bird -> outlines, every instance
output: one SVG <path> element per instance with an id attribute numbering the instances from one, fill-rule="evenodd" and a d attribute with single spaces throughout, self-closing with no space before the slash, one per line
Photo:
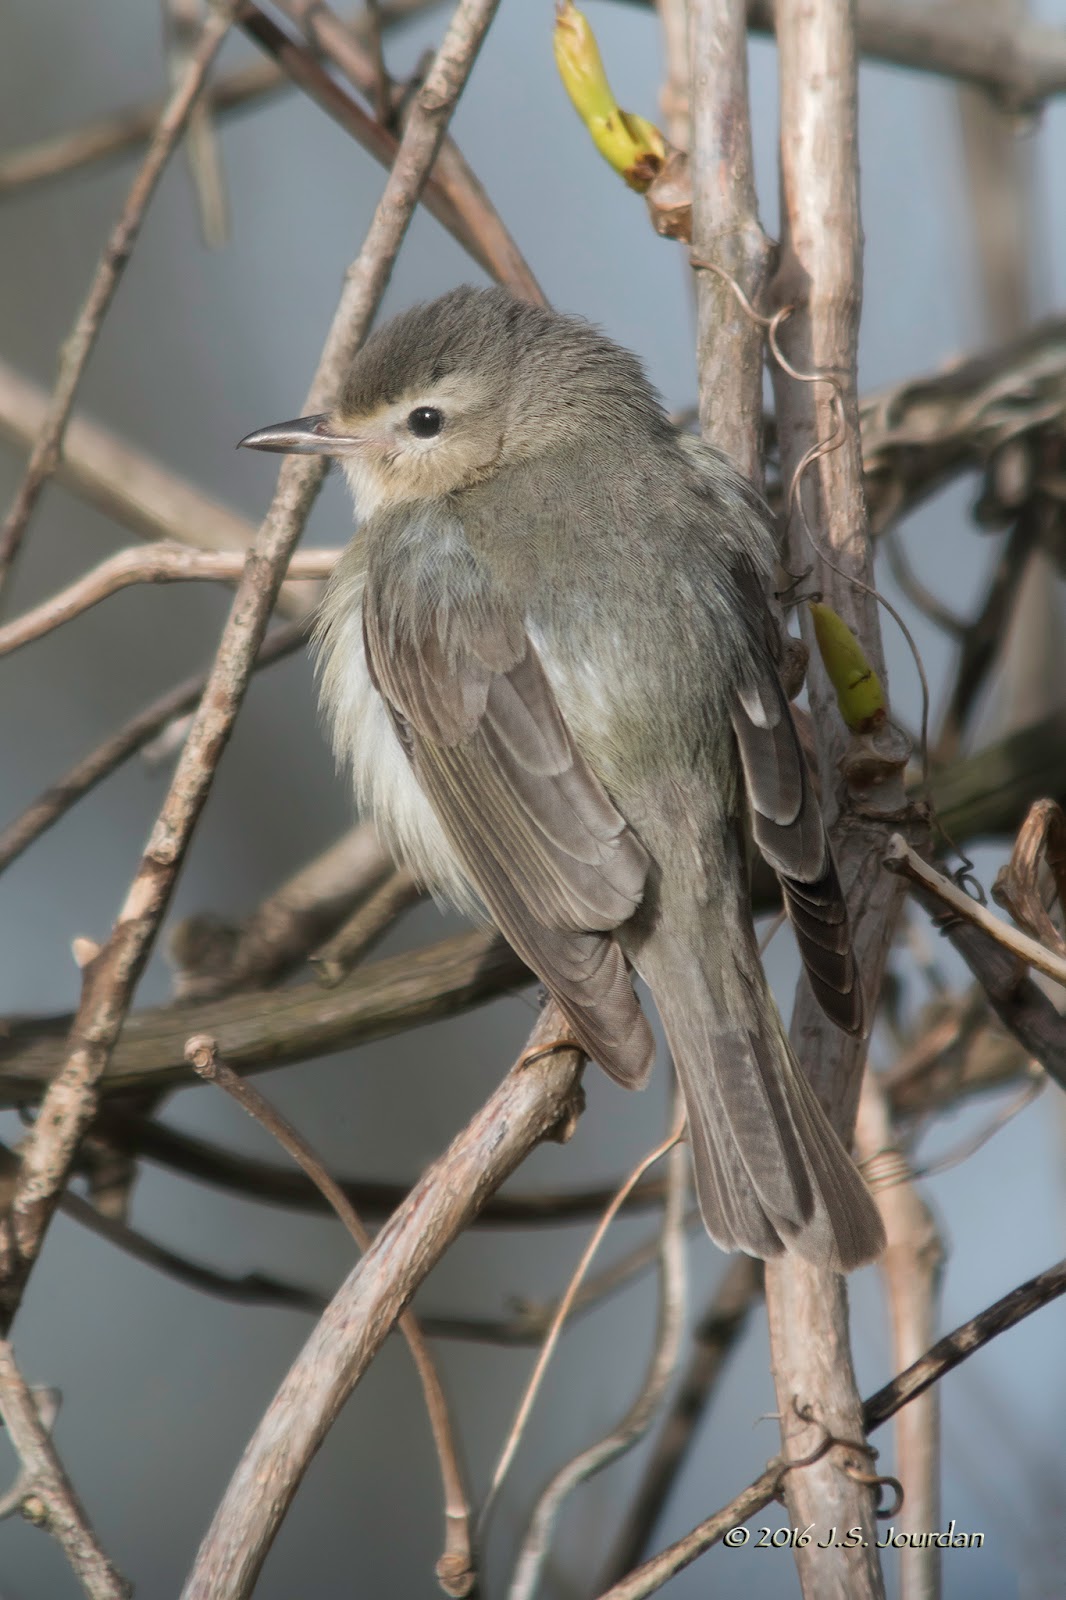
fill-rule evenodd
<path id="1" fill-rule="evenodd" d="M 769 604 L 777 551 L 768 507 L 725 454 L 675 427 L 638 359 L 586 320 L 491 289 L 464 286 L 402 312 L 373 332 L 355 356 L 331 411 L 256 430 L 242 446 L 335 457 L 351 488 L 358 523 L 328 585 L 315 628 L 321 695 L 339 761 L 350 768 L 360 812 L 371 814 L 390 847 L 437 896 L 494 923 L 557 1003 L 574 1043 L 623 1087 L 643 1087 L 654 1063 L 656 1041 L 633 980 L 643 979 L 658 1012 L 684 1097 L 699 1204 L 708 1235 L 722 1248 L 770 1260 L 786 1251 L 842 1273 L 876 1257 L 885 1245 L 878 1209 L 793 1052 L 759 960 L 749 896 L 748 838 L 776 872 L 810 985 L 827 1016 L 848 1033 L 864 1032 L 863 1002 L 845 901 L 819 803 L 780 677 L 781 635 Z"/>

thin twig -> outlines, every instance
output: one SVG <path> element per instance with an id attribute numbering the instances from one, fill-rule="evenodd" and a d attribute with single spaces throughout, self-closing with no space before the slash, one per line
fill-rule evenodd
<path id="1" fill-rule="evenodd" d="M 175 930 L 168 953 L 180 968 L 177 991 L 182 999 L 209 999 L 243 990 L 273 985 L 302 963 L 368 896 L 372 904 L 376 892 L 392 871 L 391 862 L 372 824 L 362 822 L 305 865 L 267 897 L 236 933 L 226 964 L 209 963 L 202 967 L 190 958 L 190 948 L 196 946 L 196 917 L 188 919 Z"/>
<path id="2" fill-rule="evenodd" d="M 257 529 L 251 522 L 106 429 L 75 413 L 68 419 L 54 480 L 141 538 L 149 540 L 171 540 L 201 549 L 245 550 L 253 543 Z M 0 360 L 0 436 L 28 450 L 45 424 L 49 402 L 46 391 Z M 277 600 L 277 610 L 294 620 L 304 620 L 318 602 L 319 584 L 285 582 Z"/>
<path id="3" fill-rule="evenodd" d="M 861 1408 L 864 1432 L 872 1432 L 913 1399 L 994 1338 L 1066 1292 L 1066 1260 L 1017 1288 L 934 1345 L 923 1357 L 868 1399 Z M 777 1497 L 787 1478 L 808 1472 L 810 1465 L 777 1460 L 727 1505 L 601 1595 L 598 1600 L 644 1600 L 721 1539 L 731 1528 L 742 1524 Z"/>
<path id="4" fill-rule="evenodd" d="M 167 101 L 141 165 L 129 191 L 120 217 L 108 240 L 73 329 L 62 347 L 59 370 L 44 426 L 38 436 L 14 500 L 0 532 L 0 589 L 7 577 L 39 495 L 58 463 L 64 432 L 80 380 L 131 253 L 153 194 L 206 80 L 206 76 L 231 25 L 237 0 L 221 0 L 208 14 L 182 80 Z"/>
<path id="5" fill-rule="evenodd" d="M 395 868 L 374 891 L 368 899 L 326 944 L 313 953 L 310 959 L 322 982 L 329 986 L 337 984 L 380 942 L 403 913 L 424 898 L 425 891 L 411 872 L 405 868 Z"/>
<path id="6" fill-rule="evenodd" d="M 173 719 L 192 709 L 201 700 L 207 679 L 203 674 L 185 680 L 152 702 L 82 759 L 32 801 L 29 806 L 0 833 L 0 873 L 80 800 L 132 755 L 146 746 Z M 256 672 L 284 658 L 302 645 L 306 635 L 304 626 L 288 624 L 276 628 L 264 641 L 255 660 Z"/>
<path id="7" fill-rule="evenodd" d="M 916 1187 L 911 1170 L 895 1139 L 888 1099 L 874 1072 L 865 1072 L 856 1126 L 856 1148 L 863 1172 L 878 1204 L 888 1241 L 879 1263 L 891 1315 L 894 1367 L 903 1370 L 933 1343 L 939 1323 L 939 1295 L 945 1250 L 932 1213 Z M 902 1532 L 919 1534 L 940 1527 L 940 1412 L 938 1391 L 930 1391 L 922 1400 L 900 1411 L 896 1431 L 896 1475 L 903 1486 L 904 1500 L 896 1523 Z M 900 1600 L 935 1600 L 939 1593 L 940 1560 L 936 1546 L 919 1541 L 900 1550 Z"/>
<path id="8" fill-rule="evenodd" d="M 517 1451 L 548 1365 L 557 1345 L 565 1323 L 594 1257 L 611 1224 L 629 1195 L 647 1171 L 678 1143 L 684 1133 L 684 1114 L 682 1110 L 669 1135 L 638 1162 L 611 1200 L 586 1245 L 557 1308 L 499 1456 L 478 1521 L 479 1533 L 483 1533 L 498 1493 Z"/>
<path id="9" fill-rule="evenodd" d="M 18 1370 L 10 1344 L 0 1341 L 0 1414 L 13 1447 L 28 1477 L 22 1504 L 24 1515 L 45 1526 L 55 1536 L 90 1600 L 126 1600 L 133 1590 L 103 1553 L 56 1452 L 33 1395 Z"/>
<path id="10" fill-rule="evenodd" d="M 127 1223 L 104 1214 L 83 1197 L 68 1190 L 60 1199 L 59 1208 L 63 1214 L 134 1259 L 197 1291 L 240 1304 L 271 1306 L 320 1314 L 328 1302 L 328 1296 L 315 1289 L 256 1272 L 234 1276 L 194 1261 L 151 1239 Z"/>
<path id="11" fill-rule="evenodd" d="M 470 1524 L 470 1502 L 441 1381 L 418 1319 L 409 1309 L 400 1316 L 397 1323 L 407 1344 L 422 1387 L 441 1474 L 444 1502 L 445 1548 L 435 1567 L 438 1580 L 448 1595 L 461 1597 L 470 1593 L 476 1582 Z M 351 1202 L 295 1127 L 250 1084 L 245 1082 L 219 1059 L 217 1041 L 200 1033 L 189 1038 L 184 1053 L 199 1076 L 223 1089 L 282 1146 L 324 1197 L 364 1254 L 371 1247 L 372 1237 Z"/>
<path id="12" fill-rule="evenodd" d="M 896 833 L 889 840 L 883 863 L 885 867 L 907 881 L 918 885 L 936 898 L 952 916 L 971 923 L 993 939 L 1021 961 L 1066 987 L 1066 959 L 995 915 L 930 865 Z"/>
<path id="13" fill-rule="evenodd" d="M 493 276 L 517 295 L 538 304 L 547 303 L 532 270 L 477 177 L 467 163 L 451 136 L 442 141 L 432 178 L 463 224 L 469 238 L 477 242 L 481 260 Z M 368 98 L 376 102 L 380 92 L 382 68 L 371 47 L 363 45 L 348 25 L 320 0 L 289 0 L 288 7 L 324 59 L 331 62 Z M 389 102 L 398 114 L 401 130 L 410 104 L 410 96 L 401 91 Z M 389 128 L 392 121 L 378 115 L 378 122 Z"/>
<path id="14" fill-rule="evenodd" d="M 0 656 L 4 656 L 43 637 L 123 589 L 141 583 L 163 583 L 183 581 L 212 581 L 237 582 L 244 572 L 248 553 L 224 551 L 211 552 L 192 550 L 181 545 L 155 544 L 121 550 L 78 580 L 0 628 Z M 323 579 L 331 573 L 340 553 L 336 549 L 321 550 L 309 549 L 292 554 L 285 570 L 295 579 Z"/>
<path id="15" fill-rule="evenodd" d="M 296 456 L 283 461 L 274 500 L 255 548 L 250 552 L 201 706 L 181 754 L 169 793 L 110 940 L 85 973 L 82 999 L 72 1031 L 67 1066 L 46 1095 L 39 1118 L 24 1145 L 22 1169 L 9 1216 L 0 1226 L 1 1302 L 5 1323 L 12 1317 L 81 1137 L 96 1110 L 98 1087 L 165 911 L 187 847 L 236 717 L 282 576 L 326 471 L 322 458 Z M 306 406 L 317 412 L 331 404 L 374 316 L 455 103 L 495 8 L 491 0 L 461 0 L 453 25 L 419 96 L 360 254 L 350 268 Z"/>
<path id="16" fill-rule="evenodd" d="M 652 1358 L 640 1390 L 623 1418 L 607 1436 L 579 1453 L 556 1473 L 538 1500 L 518 1556 L 508 1594 L 509 1600 L 533 1600 L 550 1549 L 553 1532 L 567 1495 L 633 1447 L 646 1435 L 674 1373 L 683 1337 L 686 1303 L 686 1282 L 684 1236 L 684 1206 L 689 1170 L 689 1154 L 680 1142 L 671 1149 L 668 1164 L 667 1191 L 660 1237 L 660 1279 L 658 1324 Z"/>
<path id="17" fill-rule="evenodd" d="M 726 1361 L 740 1339 L 762 1292 L 763 1274 L 761 1264 L 743 1254 L 733 1257 L 696 1329 L 692 1352 L 668 1411 L 660 1427 L 636 1493 L 619 1522 L 620 1531 L 597 1586 L 602 1590 L 619 1581 L 639 1563 L 674 1488 Z"/>
<path id="18" fill-rule="evenodd" d="M 554 1007 L 547 1006 L 520 1060 L 447 1151 L 434 1163 L 383 1229 L 340 1289 L 288 1373 L 249 1444 L 218 1509 L 183 1592 L 183 1600 L 242 1600 L 250 1594 L 265 1556 L 315 1451 L 416 1289 L 489 1195 L 545 1136 L 568 1137 L 578 1113 L 581 1058 L 573 1051 L 541 1048 L 558 1039 L 564 1024 Z"/>
<path id="19" fill-rule="evenodd" d="M 855 8 L 848 0 L 779 0 L 776 8 L 780 94 L 781 250 L 770 298 L 779 326 L 773 368 L 782 482 L 788 487 L 790 570 L 811 566 L 804 530 L 819 529 L 810 581 L 857 635 L 872 669 L 886 682 L 865 506 L 856 388 L 858 329 L 862 284 L 862 231 L 859 203 Z M 874 786 L 840 784 L 864 744 L 847 733 L 817 649 L 809 617 L 803 616 L 803 633 L 811 655 L 807 683 L 823 802 L 848 903 L 854 956 L 867 996 L 875 1004 L 903 895 L 872 868 L 886 829 L 906 816 L 902 749 L 878 749 Z M 845 1286 L 840 1276 L 789 1254 L 767 1265 L 766 1296 L 783 1449 L 789 1456 L 810 1452 L 813 1416 L 836 1440 L 861 1441 L 860 1398 L 853 1370 Z M 797 1546 L 793 1551 L 805 1600 L 834 1592 L 876 1600 L 884 1594 L 876 1543 L 875 1495 L 845 1468 L 861 1456 L 853 1447 L 829 1449 L 803 1473 L 789 1473 L 784 1488 L 792 1524 L 862 1528 L 861 1548 Z M 845 1144 L 849 1146 L 862 1075 L 864 1042 L 835 1028 L 801 980 L 789 1032 L 797 1057 Z"/>
<path id="20" fill-rule="evenodd" d="M 326 1206 L 317 1190 L 302 1174 L 284 1166 L 224 1148 L 150 1118 L 135 1117 L 119 1106 L 104 1105 L 95 1125 L 115 1147 L 126 1153 L 243 1198 L 306 1213 L 321 1214 Z M 600 1215 L 618 1186 L 498 1195 L 484 1205 L 475 1225 L 507 1228 L 567 1224 Z M 388 1183 L 350 1177 L 336 1180 L 353 1204 L 374 1216 L 387 1215 L 397 1208 L 411 1188 L 411 1183 Z M 625 1207 L 626 1216 L 661 1206 L 665 1187 L 659 1179 L 649 1179 L 631 1192 Z M 545 1332 L 550 1315 L 537 1306 L 523 1311 L 513 1324 Z M 641 1267 L 654 1259 L 654 1240 L 633 1252 Z"/>

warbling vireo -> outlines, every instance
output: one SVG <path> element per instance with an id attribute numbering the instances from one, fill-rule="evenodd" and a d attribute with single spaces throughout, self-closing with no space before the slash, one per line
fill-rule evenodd
<path id="1" fill-rule="evenodd" d="M 780 640 L 765 601 L 776 552 L 768 510 L 724 455 L 677 432 L 635 358 L 582 321 L 514 299 L 506 291 L 462 288 L 399 316 L 373 335 L 355 359 L 337 409 L 249 434 L 246 447 L 335 455 L 353 490 L 360 524 L 329 585 L 317 631 L 323 693 L 338 753 L 352 768 L 358 798 L 396 851 L 428 885 L 465 906 L 481 904 L 557 1001 L 581 1047 L 623 1086 L 642 1086 L 652 1065 L 655 1041 L 632 988 L 633 970 L 649 984 L 684 1088 L 700 1203 L 709 1234 L 723 1247 L 770 1258 L 785 1249 L 843 1270 L 875 1257 L 885 1242 L 877 1210 L 791 1051 L 756 951 L 744 854 L 745 794 L 756 844 L 777 873 L 814 994 L 840 1028 L 861 1032 L 864 1014 L 844 901 L 824 825 L 776 666 Z"/>

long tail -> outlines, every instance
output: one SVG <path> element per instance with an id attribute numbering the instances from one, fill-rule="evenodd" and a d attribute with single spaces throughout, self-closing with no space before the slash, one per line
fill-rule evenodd
<path id="1" fill-rule="evenodd" d="M 674 1058 L 687 1107 L 699 1201 L 708 1233 L 722 1247 L 769 1259 L 787 1249 L 839 1271 L 847 1271 L 878 1256 L 886 1244 L 879 1214 L 857 1169 L 835 1133 L 793 1053 L 765 979 L 738 880 L 737 892 L 709 913 L 692 899 L 681 918 L 676 917 L 678 885 L 671 897 L 671 923 L 659 923 L 632 959 L 652 990 Z"/>

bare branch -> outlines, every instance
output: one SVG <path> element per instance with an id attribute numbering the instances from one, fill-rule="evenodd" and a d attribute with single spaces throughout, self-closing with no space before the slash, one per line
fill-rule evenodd
<path id="1" fill-rule="evenodd" d="M 693 256 L 720 270 L 697 272 L 697 350 L 701 432 L 726 452 L 758 487 L 762 481 L 762 329 L 743 312 L 728 279 L 737 284 L 751 305 L 758 307 L 771 264 L 771 247 L 757 217 L 748 97 L 746 20 L 742 0 L 689 0 L 689 40 Z"/>
<path id="2" fill-rule="evenodd" d="M 876 1075 L 868 1070 L 864 1076 L 856 1127 L 856 1147 L 864 1175 L 876 1198 L 886 1230 L 887 1246 L 879 1264 L 886 1290 L 892 1322 L 894 1366 L 904 1370 L 933 1344 L 939 1323 L 939 1294 L 945 1250 L 932 1214 L 915 1185 L 914 1176 L 895 1139 L 887 1097 Z M 930 1390 L 923 1398 L 900 1411 L 896 1431 L 896 1474 L 905 1492 L 897 1523 L 902 1532 L 923 1533 L 940 1526 L 940 1412 L 938 1391 Z M 936 1600 L 940 1590 L 940 1559 L 936 1547 L 921 1542 L 900 1552 L 901 1600 Z"/>
<path id="3" fill-rule="evenodd" d="M 56 481 L 144 540 L 172 540 L 198 548 L 216 550 L 245 550 L 254 542 L 256 530 L 253 524 L 107 430 L 73 414 L 64 433 L 61 456 L 54 473 Z M 0 436 L 28 450 L 46 422 L 48 399 L 46 392 L 0 359 Z M 277 610 L 296 620 L 306 619 L 321 593 L 318 584 L 285 582 L 277 600 Z"/>
<path id="4" fill-rule="evenodd" d="M 471 932 L 447 938 L 425 949 L 373 963 L 330 990 L 316 981 L 272 992 L 243 993 L 197 1006 L 196 1025 L 216 1037 L 228 1061 L 243 1071 L 263 1070 L 405 1031 L 426 1022 L 450 1016 L 533 981 L 520 959 L 494 934 Z M 97 1084 L 102 1095 L 189 1082 L 182 1051 L 190 1026 L 188 1010 L 170 1005 L 138 1012 L 127 1020 Z M 10 1022 L 0 1043 L 0 1107 L 35 1102 L 52 1080 L 58 1082 L 68 1054 L 64 1036 L 72 1021 L 64 1016 L 43 1026 Z"/>
<path id="5" fill-rule="evenodd" d="M 1002 946 L 1021 961 L 1066 986 L 1066 958 L 999 918 L 927 863 L 897 833 L 890 838 L 884 861 L 885 867 L 906 881 L 916 884 L 933 896 L 952 916 L 971 923 Z"/>
<path id="6" fill-rule="evenodd" d="M 779 0 L 776 8 L 781 104 L 782 245 L 771 298 L 778 309 L 792 308 L 778 335 L 790 371 L 779 361 L 773 370 L 782 476 L 790 519 L 790 570 L 812 570 L 812 583 L 857 636 L 874 671 L 886 682 L 865 512 L 856 390 L 856 358 L 862 286 L 862 240 L 858 186 L 857 69 L 854 12 L 847 0 Z M 902 896 L 870 871 L 889 817 L 897 827 L 905 811 L 902 770 L 905 753 L 889 741 L 877 751 L 851 741 L 818 653 L 809 617 L 804 616 L 804 638 L 811 652 L 808 690 L 823 797 L 851 913 L 853 950 L 867 995 L 877 996 Z M 842 1441 L 862 1441 L 860 1405 L 852 1367 L 845 1288 L 841 1277 L 789 1255 L 768 1265 L 765 1282 L 783 1446 L 789 1455 L 809 1453 L 820 1429 Z M 784 1487 L 792 1524 L 863 1528 L 863 1545 L 854 1549 L 798 1547 L 794 1551 L 803 1591 L 810 1598 L 833 1592 L 875 1598 L 884 1594 L 877 1552 L 874 1496 L 855 1474 L 862 1471 L 860 1451 L 848 1443 L 828 1450 L 803 1473 L 790 1473 Z M 800 1061 L 845 1143 L 849 1143 L 862 1073 L 864 1042 L 835 1029 L 801 981 L 790 1033 Z M 841 772 L 855 787 L 838 794 Z M 875 758 L 876 776 L 870 785 L 869 757 Z"/>
<path id="7" fill-rule="evenodd" d="M 918 1361 L 867 1400 L 862 1407 L 862 1422 L 865 1432 L 874 1431 L 911 1400 L 991 1340 L 1066 1291 L 1066 1261 L 1023 1284 L 941 1340 Z M 832 1434 L 825 1434 L 815 1455 L 774 1462 L 730 1503 L 600 1596 L 598 1600 L 644 1600 L 718 1541 L 733 1527 L 742 1524 L 773 1500 L 790 1477 L 806 1475 L 834 1442 Z"/>
<path id="8" fill-rule="evenodd" d="M 10 1344 L 0 1341 L 0 1416 L 27 1477 L 22 1512 L 44 1526 L 56 1537 L 90 1600 L 126 1600 L 133 1591 L 103 1553 L 57 1455 L 49 1433 L 43 1423 L 34 1396 L 19 1373 Z"/>
<path id="9" fill-rule="evenodd" d="M 548 1006 L 516 1066 L 451 1146 L 432 1166 L 382 1230 L 339 1291 L 287 1375 L 246 1450 L 206 1536 L 182 1595 L 184 1600 L 242 1600 L 250 1594 L 265 1555 L 314 1452 L 415 1290 L 479 1207 L 540 1140 L 556 1131 L 567 1137 L 578 1112 L 581 1059 L 572 1051 L 554 1050 L 529 1060 L 530 1052 L 558 1037 L 562 1019 Z"/>
<path id="10" fill-rule="evenodd" d="M 192 709 L 201 699 L 207 680 L 205 675 L 189 678 L 155 700 L 83 758 L 31 802 L 22 814 L 0 832 L 0 873 L 49 828 L 62 818 L 76 803 L 132 755 L 142 749 L 175 718 Z M 272 664 L 298 649 L 306 637 L 303 626 L 285 625 L 274 630 L 263 642 L 253 668 L 257 671 Z"/>
<path id="11" fill-rule="evenodd" d="M 231 1151 L 154 1120 L 132 1116 L 120 1107 L 106 1104 L 95 1125 L 123 1152 L 161 1165 L 168 1170 L 249 1199 L 304 1212 L 324 1212 L 325 1205 L 313 1184 L 291 1168 Z M 508 1228 L 572 1222 L 601 1214 L 619 1185 L 605 1187 L 499 1195 L 487 1202 L 478 1215 L 475 1226 L 497 1225 Z M 386 1215 L 396 1209 L 413 1185 L 409 1183 L 385 1183 L 351 1177 L 336 1180 L 355 1206 L 374 1216 Z M 626 1214 L 661 1206 L 665 1190 L 661 1180 L 650 1178 L 633 1189 L 625 1205 Z M 529 1329 L 547 1322 L 542 1311 L 531 1309 L 522 1326 Z M 655 1246 L 640 1246 L 640 1260 Z"/>
<path id="12" fill-rule="evenodd" d="M 156 544 L 119 551 L 81 578 L 20 617 L 0 627 L 0 656 L 6 655 L 48 634 L 122 589 L 141 583 L 162 583 L 191 580 L 236 582 L 243 574 L 247 557 L 245 552 L 209 552 L 190 550 L 180 545 Z M 337 562 L 338 550 L 305 550 L 292 555 L 286 568 L 297 579 L 327 577 Z"/>
<path id="13" fill-rule="evenodd" d="M 321 981 L 328 985 L 334 985 L 342 980 L 380 941 L 403 913 L 424 898 L 426 892 L 407 868 L 397 868 L 378 886 L 368 900 L 329 941 L 312 955 L 311 959 Z"/>
<path id="14" fill-rule="evenodd" d="M 740 1254 L 732 1259 L 695 1331 L 692 1352 L 669 1409 L 660 1427 L 636 1494 L 620 1523 L 620 1535 L 603 1571 L 598 1588 L 605 1589 L 618 1582 L 638 1564 L 672 1492 L 727 1359 L 741 1337 L 761 1293 L 763 1276 L 761 1264 Z"/>
<path id="15" fill-rule="evenodd" d="M 444 1592 L 457 1597 L 468 1595 L 476 1582 L 470 1526 L 470 1502 L 455 1442 L 448 1406 L 438 1373 L 418 1319 L 408 1309 L 398 1319 L 398 1326 L 409 1348 L 422 1388 L 438 1459 L 444 1497 L 445 1547 L 435 1569 Z M 200 1077 L 217 1084 L 276 1139 L 321 1193 L 364 1254 L 371 1247 L 372 1237 L 345 1193 L 329 1174 L 319 1158 L 290 1122 L 250 1084 L 246 1083 L 220 1060 L 216 1041 L 201 1033 L 187 1040 L 185 1055 Z"/>
<path id="16" fill-rule="evenodd" d="M 608 1435 L 580 1453 L 558 1470 L 540 1496 L 520 1550 L 508 1595 L 510 1600 L 533 1600 L 550 1550 L 553 1531 L 566 1497 L 576 1488 L 637 1444 L 644 1437 L 662 1401 L 677 1364 L 684 1328 L 686 1304 L 686 1282 L 684 1236 L 684 1205 L 689 1173 L 689 1153 L 679 1142 L 669 1155 L 666 1199 L 660 1236 L 660 1287 L 658 1324 L 652 1358 L 639 1392 L 623 1418 Z"/>
<path id="17" fill-rule="evenodd" d="M 121 215 L 109 238 L 73 328 L 62 349 L 58 376 L 45 420 L 12 505 L 0 531 L 0 583 L 1 587 L 17 554 L 26 526 L 46 481 L 55 470 L 77 388 L 134 245 L 160 177 L 182 133 L 232 21 L 237 0 L 221 0 L 207 16 L 183 78 L 166 103 L 142 163 L 127 196 Z"/>

